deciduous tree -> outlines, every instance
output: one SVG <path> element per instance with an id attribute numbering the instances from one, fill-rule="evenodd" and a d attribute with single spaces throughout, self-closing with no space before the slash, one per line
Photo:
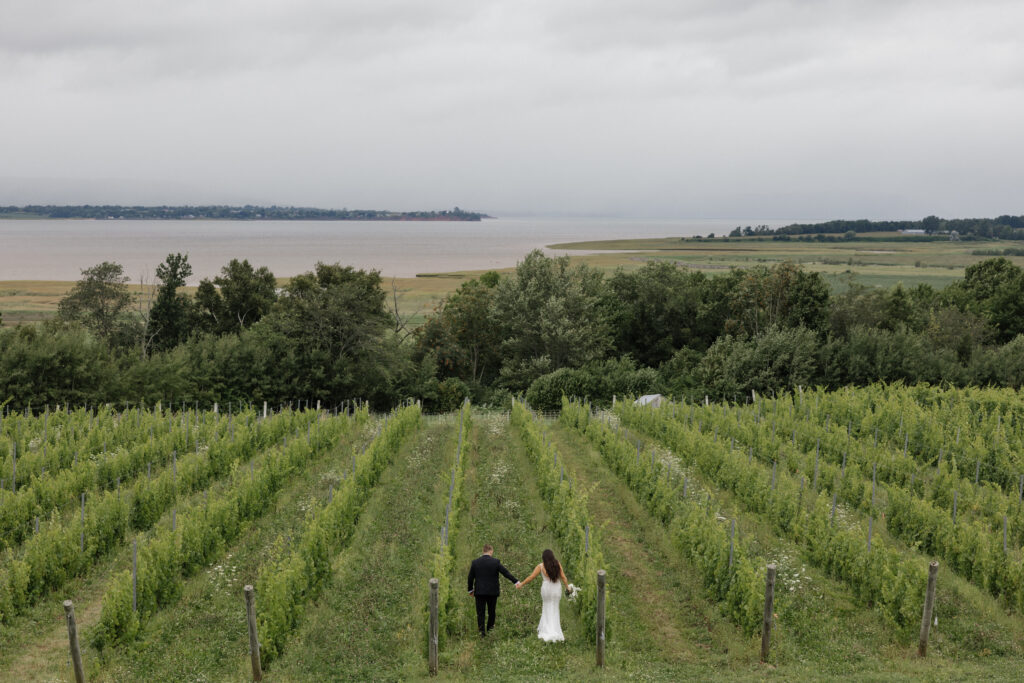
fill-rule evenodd
<path id="1" fill-rule="evenodd" d="M 158 286 L 156 298 L 150 313 L 150 324 L 154 337 L 154 345 L 156 349 L 169 349 L 184 341 L 192 331 L 194 320 L 194 304 L 192 299 L 178 290 L 186 284 L 186 280 L 192 273 L 192 268 L 188 261 L 188 255 L 177 253 L 168 255 L 167 260 L 156 268 L 156 277 L 162 283 Z"/>
<path id="2" fill-rule="evenodd" d="M 271 308 L 276 299 L 276 281 L 272 272 L 266 267 L 255 268 L 246 260 L 233 259 L 221 269 L 221 274 L 211 280 L 206 277 L 201 281 L 195 297 L 203 329 L 218 334 L 237 333 L 260 320 Z"/>
<path id="3" fill-rule="evenodd" d="M 81 271 L 82 277 L 58 305 L 58 317 L 65 322 L 77 322 L 95 334 L 112 347 L 122 347 L 131 343 L 132 331 L 135 322 L 131 315 L 132 296 L 126 285 L 129 279 L 124 273 L 123 267 L 117 263 L 105 261 Z"/>

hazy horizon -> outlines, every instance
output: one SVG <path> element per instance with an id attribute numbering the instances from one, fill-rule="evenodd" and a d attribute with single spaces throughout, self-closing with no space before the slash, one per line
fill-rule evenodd
<path id="1" fill-rule="evenodd" d="M 935 213 L 898 215 L 888 214 L 875 216 L 857 215 L 838 215 L 797 217 L 750 215 L 677 215 L 633 214 L 629 215 L 595 212 L 583 212 L 531 211 L 525 210 L 496 213 L 485 208 L 458 206 L 465 211 L 487 214 L 490 219 L 507 219 L 570 220 L 653 221 L 736 221 L 736 226 L 756 225 L 768 222 L 780 225 L 795 223 L 813 224 L 838 220 L 859 220 L 886 221 L 919 220 Z M 0 205 L 15 206 L 41 205 L 64 206 L 101 206 L 108 205 L 153 207 L 160 206 L 255 206 L 268 207 L 274 204 L 253 202 L 243 203 L 186 201 L 180 202 L 121 203 L 93 201 L 64 202 L 52 201 L 26 202 L 6 202 L 0 201 Z M 370 210 L 399 211 L 389 206 L 331 206 L 304 204 L 277 204 L 277 207 L 331 210 Z M 946 214 L 938 217 L 948 219 L 994 218 L 1002 215 L 1024 215 L 1024 206 L 1018 213 L 1006 212 L 983 214 Z M 408 207 L 402 211 L 440 211 L 453 209 L 456 205 Z M 47 218 L 46 220 L 102 220 L 87 218 Z M 18 218 L 6 218 L 0 215 L 0 220 L 22 220 Z M 249 220 L 273 221 L 276 219 L 244 219 Z M 117 220 L 154 220 L 125 218 Z M 216 222 L 217 219 L 201 219 Z M 287 222 L 295 219 L 277 220 Z M 324 219 L 324 223 L 335 219 Z"/>
<path id="2" fill-rule="evenodd" d="M 1024 179 L 1024 128 L 1017 122 L 1024 105 L 1023 4 L 1006 1 L 843 0 L 829 4 L 796 0 L 523 2 L 381 0 L 359 4 L 310 0 L 94 2 L 7 0 L 0 25 L 0 149 L 0 204 L 244 204 L 420 210 L 460 207 L 501 216 L 653 218 L 874 218 L 969 217 L 1024 213 L 1019 187 Z"/>

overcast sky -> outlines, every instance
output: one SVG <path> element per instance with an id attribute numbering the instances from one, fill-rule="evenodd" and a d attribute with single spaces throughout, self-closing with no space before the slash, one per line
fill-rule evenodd
<path id="1" fill-rule="evenodd" d="M 1024 213 L 1024 4 L 1018 0 L 777 0 L 514 0 L 0 0 L 0 203 L 269 203 L 358 208 L 425 209 L 458 206 L 504 215 L 547 214 L 682 217 L 787 218 L 973 216 Z"/>

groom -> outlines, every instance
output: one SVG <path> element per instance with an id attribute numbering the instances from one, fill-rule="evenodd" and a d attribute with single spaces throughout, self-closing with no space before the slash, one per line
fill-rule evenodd
<path id="1" fill-rule="evenodd" d="M 513 583 L 518 583 L 517 579 L 503 566 L 499 560 L 493 557 L 493 547 L 486 543 L 483 547 L 483 554 L 471 563 L 468 578 L 468 588 L 469 596 L 475 596 L 478 626 L 481 636 L 485 636 L 493 627 L 495 622 L 495 609 L 500 590 L 498 574 L 500 573 Z M 485 609 L 488 613 L 485 631 Z"/>

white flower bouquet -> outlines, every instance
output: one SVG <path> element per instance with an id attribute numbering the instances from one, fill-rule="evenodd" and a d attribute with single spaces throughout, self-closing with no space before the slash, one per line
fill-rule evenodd
<path id="1" fill-rule="evenodd" d="M 574 602 L 580 592 L 580 588 L 570 583 L 567 588 L 566 593 L 570 602 Z"/>

